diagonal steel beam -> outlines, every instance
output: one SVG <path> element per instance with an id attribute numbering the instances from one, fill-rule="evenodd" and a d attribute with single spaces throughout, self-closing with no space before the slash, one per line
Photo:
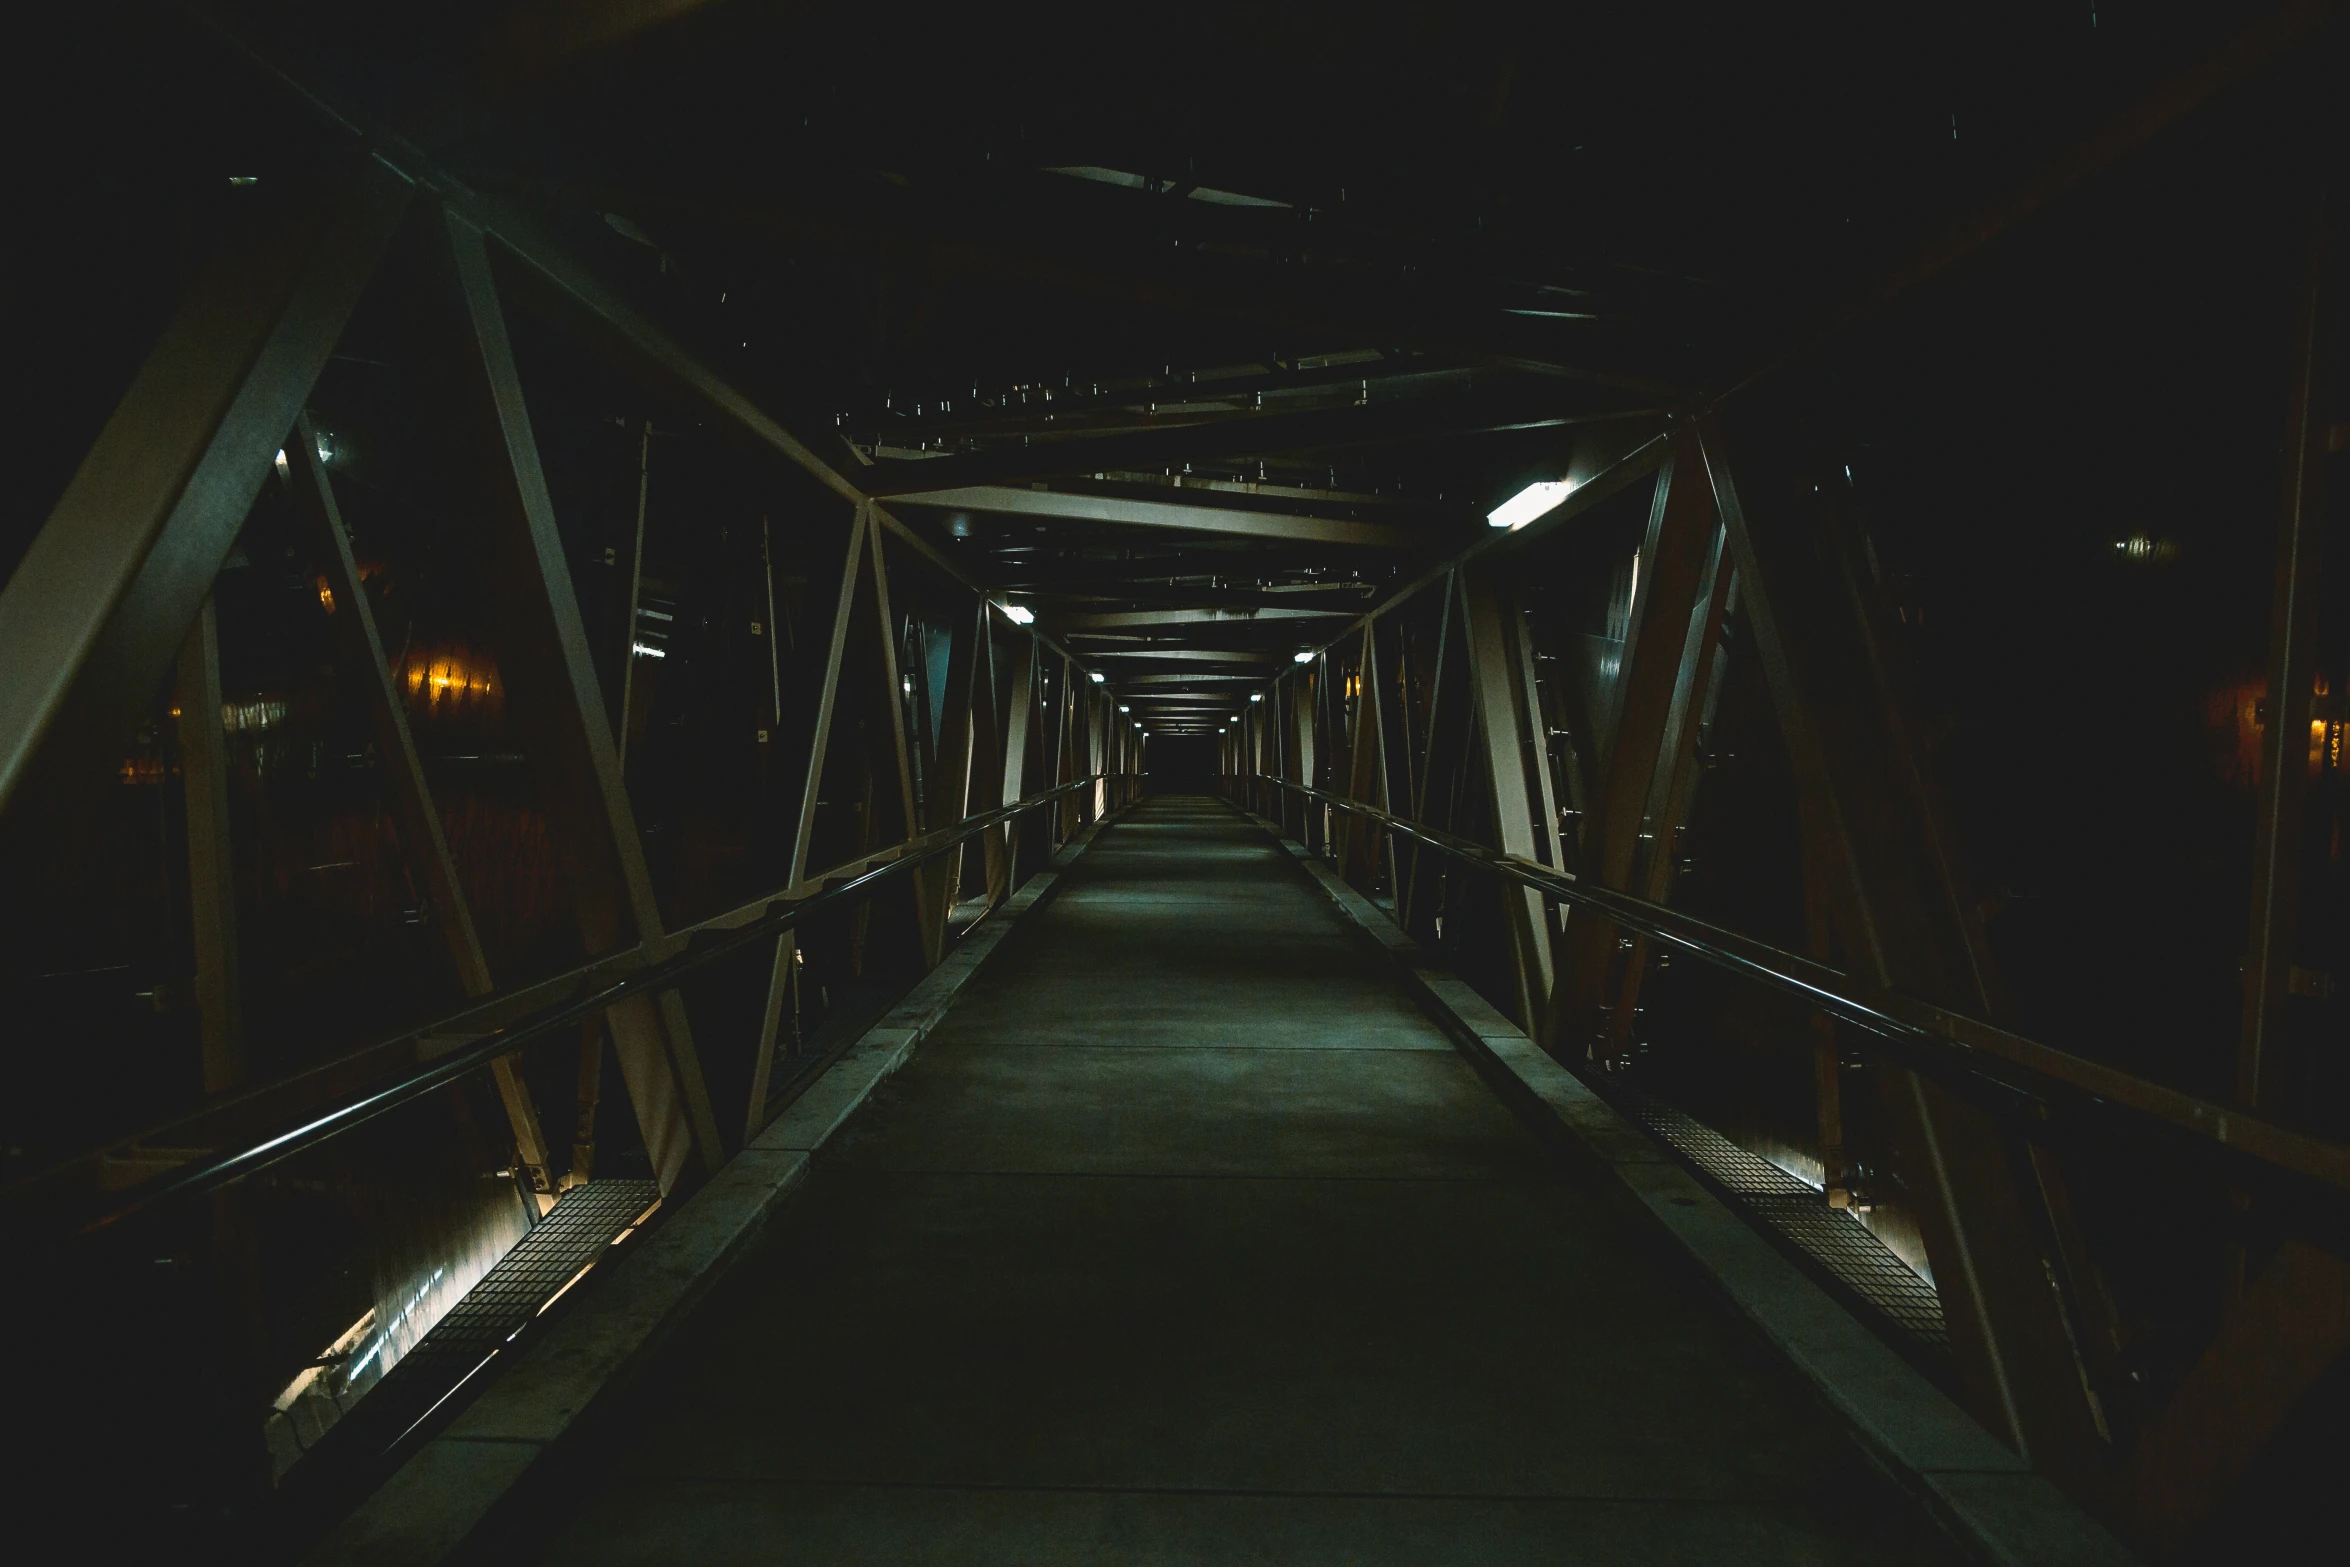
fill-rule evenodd
<path id="1" fill-rule="evenodd" d="M 496 649 L 525 754 L 535 762 L 575 920 L 586 951 L 599 954 L 639 941 L 657 947 L 666 934 L 588 647 L 483 232 L 454 211 L 440 213 L 442 303 L 455 320 L 446 350 L 447 399 L 460 416 L 471 477 L 481 488 L 483 553 L 507 600 Z M 673 1191 L 692 1161 L 711 1174 L 726 1158 L 681 996 L 668 990 L 656 997 L 630 996 L 606 1012 L 619 1061 L 662 1191 Z"/>
<path id="2" fill-rule="evenodd" d="M 409 181 L 371 158 L 326 200 L 232 240 L 166 327 L 0 596 L 0 809 L 16 793 L 45 744 L 60 778 L 76 780 L 131 732 L 196 616 L 284 440 L 409 203 Z"/>
<path id="3" fill-rule="evenodd" d="M 1742 610 L 1793 771 L 1843 872 L 1834 882 L 1834 923 L 1859 978 L 1981 1016 L 1990 1010 L 1976 973 L 1954 957 L 1936 918 L 1919 822 L 1905 806 L 1888 754 L 1901 740 L 1885 734 L 1882 710 L 1866 690 L 1868 652 L 1850 602 L 1840 605 L 1823 582 L 1816 542 L 1782 516 L 1774 528 L 1754 525 L 1732 476 L 1721 427 L 1709 418 L 1698 425 L 1699 449 L 1740 586 Z M 1887 1062 L 1879 1076 L 1879 1096 L 1903 1182 L 1915 1205 L 1951 1330 L 1962 1395 L 1971 1412 L 2037 1466 L 2076 1484 L 2094 1474 L 2097 1442 L 2071 1321 L 2039 1242 L 2008 1139 L 1986 1110 L 1904 1065 Z"/>
<path id="4" fill-rule="evenodd" d="M 388 772 L 397 813 L 401 854 L 423 888 L 462 990 L 473 999 L 491 995 L 496 988 L 391 669 L 327 467 L 320 457 L 316 430 L 305 414 L 295 429 L 289 486 L 296 508 L 315 537 L 332 596 L 344 676 L 366 688 L 377 752 Z M 492 1075 L 514 1135 L 517 1156 L 531 1190 L 551 1201 L 555 1190 L 541 1121 L 518 1060 L 510 1056 L 492 1063 Z"/>

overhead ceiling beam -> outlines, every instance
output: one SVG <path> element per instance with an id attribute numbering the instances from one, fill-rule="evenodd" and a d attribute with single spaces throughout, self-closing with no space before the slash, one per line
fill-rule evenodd
<path id="1" fill-rule="evenodd" d="M 1458 362 L 1515 369 L 1656 397 L 1683 398 L 1688 388 L 1654 373 L 1662 342 L 1644 337 L 1635 344 L 1603 322 L 1554 329 L 1508 313 L 1489 278 L 1453 275 L 1440 282 L 1382 268 L 1266 264 L 1167 249 L 1167 232 L 1106 226 L 1097 205 L 1080 212 L 1050 201 L 1043 211 L 1000 188 L 975 201 L 973 190 L 933 179 L 905 187 L 843 172 L 784 191 L 749 195 L 722 187 L 693 190 L 676 181 L 633 186 L 537 184 L 544 198 L 623 214 L 643 225 L 675 221 L 711 225 L 747 240 L 812 245 L 867 265 L 911 259 L 942 273 L 962 271 L 1144 307 L 1248 323 L 1288 339 L 1404 346 Z"/>
<path id="2" fill-rule="evenodd" d="M 859 483 L 877 496 L 1127 469 L 1155 469 L 1202 459 L 1357 446 L 1591 423 L 1658 411 L 1652 408 L 1626 408 L 1621 398 L 1604 401 L 1555 381 L 1530 394 L 1520 388 L 1459 398 L 1429 395 L 1305 412 L 1236 415 L 1119 434 L 1045 439 L 1032 444 L 955 456 L 879 462 L 859 475 Z"/>
<path id="3" fill-rule="evenodd" d="M 1090 659 L 1120 658 L 1171 661 L 1271 664 L 1288 658 L 1288 653 L 1277 651 L 1250 651 L 1194 648 L 1157 647 L 1142 649 L 1087 649 L 1084 655 Z"/>
<path id="4" fill-rule="evenodd" d="M 1309 568 L 1311 545 L 1288 548 L 1230 538 L 1162 532 L 1134 537 L 1150 547 L 1121 552 L 1117 559 L 1065 558 L 1035 554 L 994 562 L 1000 586 L 1065 602 L 1073 608 L 1088 604 L 1105 609 L 1165 606 L 1279 607 L 1341 602 L 1351 598 L 1366 606 L 1394 585 L 1388 572 L 1373 578 L 1332 579 L 1315 588 L 1255 585 Z M 1191 553 L 1212 546 L 1213 553 Z"/>
<path id="5" fill-rule="evenodd" d="M 1191 685 L 1207 681 L 1229 681 L 1250 684 L 1262 684 L 1264 676 L 1255 674 L 1203 672 L 1185 673 L 1157 673 L 1123 676 L 1118 683 L 1122 686 L 1163 685 Z"/>
<path id="6" fill-rule="evenodd" d="M 1389 550 L 1424 550 L 1439 542 L 1404 528 L 1336 518 L 1157 502 L 1006 487 L 980 486 L 899 495 L 902 504 L 1084 521 Z"/>
<path id="7" fill-rule="evenodd" d="M 1277 621 L 1347 618 L 1358 612 L 1351 607 L 1311 608 L 1272 607 L 1235 609 L 1213 606 L 1067 614 L 1051 616 L 1051 623 L 1057 631 L 1073 634 L 1117 629 L 1169 625 L 1212 624 L 1246 625 Z"/>
<path id="8" fill-rule="evenodd" d="M 1376 599 L 1380 584 L 1351 580 L 1268 588 L 1234 588 L 1168 585 L 1163 576 L 1155 582 L 1107 582 L 1092 584 L 1040 585 L 1029 588 L 1023 596 L 1074 603 L 1107 603 L 1140 605 L 1168 609 L 1204 607 L 1237 608 L 1287 608 L 1308 605 L 1330 606 L 1326 612 L 1358 615 Z"/>
<path id="9" fill-rule="evenodd" d="M 1380 402 L 1413 391 L 1423 394 L 1494 372 L 1411 354 L 1391 356 L 1372 349 L 1366 359 L 1345 354 L 1309 370 L 1291 370 L 1274 363 L 1207 370 L 1169 370 L 1166 375 L 1088 383 L 1081 391 L 1071 375 L 1060 388 L 1036 385 L 951 413 L 893 419 L 885 432 L 889 446 L 903 448 L 910 442 L 1000 438 L 1042 431 L 1058 436 L 1105 435 L 1175 427 L 1189 421 L 1252 414 L 1308 411 L 1312 399 L 1340 387 L 1356 392 L 1367 382 Z M 1471 388 L 1451 387 L 1456 395 Z"/>

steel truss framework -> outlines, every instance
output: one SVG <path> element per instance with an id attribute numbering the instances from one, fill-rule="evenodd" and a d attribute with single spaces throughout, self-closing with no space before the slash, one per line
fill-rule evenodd
<path id="1" fill-rule="evenodd" d="M 375 140 L 298 212 L 239 234 L 167 326 L 0 599 L 0 812 L 42 813 L 110 770 L 167 680 L 177 704 L 204 1101 L 166 1124 L 125 1133 L 7 1189 L 20 1214 L 69 1213 L 312 1120 L 516 1025 L 622 984 L 604 1019 L 658 1183 L 670 1193 L 707 1179 L 771 1114 L 799 937 L 775 935 L 745 1083 L 715 1091 L 707 1037 L 679 988 L 624 983 L 823 892 L 968 833 L 980 854 L 938 853 L 875 886 L 932 967 L 952 943 L 959 892 L 999 905 L 1062 841 L 1136 796 L 1142 736 L 1061 640 L 1013 621 L 883 501 L 1360 547 L 1405 543 L 1403 530 L 1343 517 L 1009 486 L 1063 469 L 1005 458 L 882 467 L 870 493 L 641 314 L 510 205 L 459 186 L 400 144 Z M 1818 999 L 1819 1119 L 1829 1187 L 1841 1182 L 1839 1051 L 1862 1047 L 1951 1324 L 1961 1391 L 1985 1425 L 2157 1550 L 2187 1538 L 2350 1342 L 2350 1264 L 2343 1261 L 2350 1151 L 2275 1125 L 2264 1061 L 2290 979 L 2291 867 L 2302 770 L 2284 764 L 2294 724 L 2269 725 L 2238 1104 L 2217 1106 L 2004 1031 L 2003 1000 L 1851 541 L 1794 513 L 1750 513 L 1714 412 L 1609 411 L 1645 434 L 1530 527 L 1484 538 L 1362 614 L 1263 595 L 1252 603 L 1328 642 L 1263 686 L 1221 732 L 1222 770 L 1237 797 L 1393 900 L 1413 934 L 1484 965 L 1530 1035 L 1586 1066 L 1623 1052 L 1655 944 L 1711 940 L 1671 908 L 1674 835 L 1689 816 L 1730 641 L 1759 665 L 1798 785 L 1808 951 L 1742 950 Z M 663 919 L 596 672 L 509 332 L 508 303 L 520 303 L 806 476 L 840 503 L 841 560 L 784 885 L 691 924 Z M 359 686 L 463 1009 L 286 1076 L 256 1081 L 245 1060 L 214 583 L 280 457 L 339 614 L 340 659 Z M 306 405 L 362 295 L 393 256 L 424 257 L 445 400 L 486 518 L 485 565 L 509 591 L 500 660 L 549 815 L 586 964 L 525 985 L 502 985 L 484 950 Z M 2278 1243 L 2248 1250 L 2227 1312 L 2202 1359 L 2150 1421 L 2114 1418 L 2115 1325 L 2071 1214 L 2058 1105 L 2102 1104 L 2221 1156 L 2215 1179 L 2258 1193 Z M 1590 765 L 1557 762 L 1514 562 L 1606 501 L 1653 488 L 1615 694 Z M 2336 407 L 2318 373 L 2321 274 L 2313 264 L 2299 338 L 2267 700 L 2273 713 L 2310 686 L 2321 475 Z M 898 832 L 825 865 L 817 819 L 829 758 L 875 746 Z M 962 599 L 943 659 L 907 660 L 907 617 L 892 611 L 892 556 L 955 582 Z M 548 1201 L 559 1185 L 544 1116 L 511 1055 L 486 1060 L 522 1179 Z M 1249 595 L 1208 589 L 1171 608 L 1063 616 L 1069 634 L 1212 622 Z M 1114 448 L 1127 457 L 1237 447 L 1185 435 Z M 1128 688 L 1259 676 L 1135 675 Z M 1258 655 L 1200 649 L 1196 661 L 1248 663 Z M 1987 1096 L 1978 1060 L 2012 1069 Z"/>
<path id="2" fill-rule="evenodd" d="M 1142 736 L 1061 645 L 1021 624 L 907 528 L 515 217 L 378 148 L 309 198 L 299 216 L 238 237 L 173 318 L 0 598 L 0 655 L 17 671 L 0 717 L 0 808 L 27 820 L 109 771 L 168 676 L 179 717 L 205 1101 L 9 1184 L 17 1218 L 125 1212 L 233 1155 L 247 1174 L 329 1122 L 460 1052 L 590 996 L 614 995 L 602 1012 L 655 1175 L 664 1193 L 704 1181 L 780 1108 L 773 1079 L 798 940 L 785 911 L 850 882 L 911 925 L 918 969 L 936 965 L 975 907 L 1007 898 L 1071 834 L 1134 798 Z M 510 290 L 650 383 L 690 400 L 839 497 L 843 550 L 838 580 L 785 885 L 713 916 L 674 926 L 657 904 L 509 336 Z M 213 584 L 272 471 L 288 482 L 335 605 L 342 664 L 366 695 L 401 829 L 467 1006 L 286 1076 L 255 1081 L 241 1052 L 239 967 Z M 412 284 L 434 303 L 438 381 L 487 520 L 482 563 L 503 590 L 498 662 L 553 826 L 562 882 L 588 962 L 551 978 L 503 988 L 490 970 L 338 504 L 336 481 L 304 405 L 362 295 L 394 255 L 424 262 Z M 688 1003 L 674 983 L 634 983 L 745 926 L 774 927 L 764 1009 L 747 1050 L 751 1081 L 714 1096 Z M 818 803 L 829 759 L 877 734 L 897 831 L 838 863 L 819 863 Z M 962 597 L 943 657 L 900 667 L 915 628 L 892 609 L 891 555 L 944 576 Z M 544 1116 L 510 1054 L 489 1060 L 519 1173 L 546 1208 L 559 1192 Z M 875 876 L 908 856 L 920 860 L 905 876 Z M 748 1107 L 722 1122 L 713 1101 Z"/>
<path id="3" fill-rule="evenodd" d="M 1501 961 L 1484 986 L 1550 1052 L 1590 1070 L 1622 1056 L 1657 947 L 1693 953 L 1814 1003 L 1821 1151 L 1832 1200 L 1842 1197 L 1840 1050 L 1865 1048 L 1901 1185 L 1912 1197 L 1951 1330 L 1960 1393 L 1982 1422 L 2151 1550 L 2184 1543 L 2350 1344 L 2350 1149 L 2268 1121 L 2260 1065 L 2287 981 L 2272 945 L 2256 949 L 2236 1105 L 2214 1104 L 2000 1029 L 2003 999 L 1978 919 L 1962 895 L 1949 829 L 1916 752 L 1882 617 L 1853 539 L 1796 512 L 1750 514 L 1714 415 L 1677 417 L 1529 527 L 1487 538 L 1374 609 L 1257 694 L 1220 736 L 1221 768 L 1235 797 L 1329 859 L 1358 890 L 1391 892 L 1399 922 L 1470 972 L 1478 941 L 1499 937 Z M 2258 1210 L 2282 1235 L 2242 1277 L 2203 1355 L 2151 1420 L 2117 1419 L 2119 1325 L 2073 1218 L 2060 1104 L 2134 1123 L 2149 1161 L 2202 1152 L 2214 1183 L 2272 1190 Z M 1809 952 L 1793 954 L 1703 924 L 1668 907 L 1677 863 L 1667 848 L 1692 811 L 1704 718 L 1718 694 L 1731 625 L 1762 673 L 1797 782 Z M 1614 692 L 1595 767 L 1553 758 L 1556 682 L 1538 694 L 1533 633 L 1516 591 L 1529 550 L 1637 483 L 1654 487 Z M 2321 278 L 2312 270 L 2298 330 L 2268 702 L 2310 689 L 2317 485 L 2327 426 L 2315 365 Z M 2306 775 L 2279 749 L 2261 805 L 2254 930 L 2269 940 L 2294 907 L 2290 868 L 2277 863 Z M 1406 634 L 1412 616 L 1438 627 L 1432 646 Z M 2271 725 L 2272 747 L 2298 743 L 2303 727 Z"/>

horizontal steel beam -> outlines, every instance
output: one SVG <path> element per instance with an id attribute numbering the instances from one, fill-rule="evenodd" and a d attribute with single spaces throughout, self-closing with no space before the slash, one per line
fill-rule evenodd
<path id="1" fill-rule="evenodd" d="M 1327 517 L 1127 499 L 998 486 L 977 486 L 898 495 L 899 504 L 1218 534 L 1342 545 L 1367 549 L 1424 551 L 1437 542 L 1408 529 Z"/>
<path id="2" fill-rule="evenodd" d="M 1061 614 L 1049 618 L 1053 630 L 1067 634 L 1135 627 L 1202 624 L 1246 624 L 1285 620 L 1308 620 L 1352 617 L 1358 612 L 1355 607 L 1313 608 L 1272 607 L 1252 609 L 1235 609 L 1209 606 L 1201 607 Z"/>
<path id="3" fill-rule="evenodd" d="M 1270 664 L 1285 661 L 1288 656 L 1285 652 L 1194 648 L 1160 646 L 1147 648 L 1087 649 L 1086 657 L 1098 659 L 1146 659 L 1171 661 Z"/>
<path id="4" fill-rule="evenodd" d="M 1386 444 L 1401 441 L 1549 428 L 1621 418 L 1657 409 L 1593 408 L 1588 394 L 1575 407 L 1562 385 L 1553 382 L 1539 399 L 1520 393 L 1482 393 L 1463 398 L 1422 395 L 1313 411 L 1230 415 L 1132 432 L 1049 438 L 1025 445 L 952 456 L 881 461 L 859 478 L 877 496 L 903 495 L 945 488 L 1178 465 L 1196 460 Z"/>
<path id="5" fill-rule="evenodd" d="M 1358 395 L 1367 382 L 1376 401 L 1429 393 L 1463 395 L 1471 388 L 1460 384 L 1494 372 L 1415 353 L 1392 355 L 1366 349 L 1367 358 L 1340 355 L 1342 362 L 1302 369 L 1285 367 L 1275 361 L 1202 370 L 1169 366 L 1162 375 L 1086 382 L 1082 390 L 1071 377 L 1059 388 L 1037 385 L 963 405 L 964 411 L 949 413 L 943 404 L 933 418 L 892 419 L 887 431 L 889 444 L 903 451 L 909 443 L 1001 439 L 1039 431 L 1055 436 L 1104 435 L 1170 427 L 1184 420 L 1270 412 L 1305 412 L 1339 387 Z"/>

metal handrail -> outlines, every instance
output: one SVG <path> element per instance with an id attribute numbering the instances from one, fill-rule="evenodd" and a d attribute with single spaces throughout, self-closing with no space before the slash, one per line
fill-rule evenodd
<path id="1" fill-rule="evenodd" d="M 907 842 L 892 859 L 805 897 L 769 899 L 769 913 L 714 934 L 710 939 L 587 992 L 530 1013 L 458 1049 L 234 1147 L 202 1155 L 123 1192 L 106 1194 L 72 1224 L 73 1233 L 85 1235 L 102 1230 L 156 1205 L 228 1185 L 443 1087 L 634 995 L 672 989 L 689 975 L 763 939 L 772 939 L 810 915 L 851 900 L 993 828 L 1113 775 L 1104 773 L 1081 778 Z M 370 1052 L 408 1039 L 419 1043 L 450 1030 L 446 1018 L 366 1047 Z"/>
<path id="2" fill-rule="evenodd" d="M 2319 1184 L 2336 1193 L 2350 1191 L 2350 1148 L 2079 1056 L 1889 988 L 1868 986 L 1841 970 L 1649 901 L 1583 881 L 1570 873 L 1507 854 L 1353 800 L 1269 775 L 1255 774 L 1260 781 L 1360 816 L 1445 854 L 1565 903 L 1581 907 L 1866 1030 L 1884 1040 L 1908 1063 L 1941 1077 L 1953 1071 L 2031 1096 L 2051 1088 L 2148 1117 L 2222 1151 Z"/>

